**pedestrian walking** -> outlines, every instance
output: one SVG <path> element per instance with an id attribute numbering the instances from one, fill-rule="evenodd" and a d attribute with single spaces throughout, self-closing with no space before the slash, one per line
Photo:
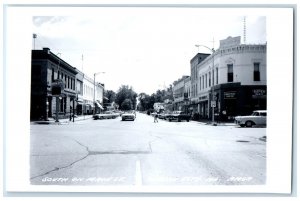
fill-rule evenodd
<path id="1" fill-rule="evenodd" d="M 158 114 L 156 114 L 158 113 L 154 114 L 154 123 L 156 123 L 157 122 L 158 124 L 158 120 L 157 117 L 158 119 Z"/>

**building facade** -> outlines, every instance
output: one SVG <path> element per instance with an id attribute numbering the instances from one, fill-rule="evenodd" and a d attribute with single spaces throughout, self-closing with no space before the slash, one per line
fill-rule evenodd
<path id="1" fill-rule="evenodd" d="M 190 102 L 190 109 L 193 113 L 197 112 L 198 108 L 198 101 L 199 103 L 198 96 L 198 91 L 199 85 L 198 78 L 199 80 L 198 68 L 198 64 L 200 63 L 209 56 L 209 54 L 199 53 L 198 53 L 191 59 L 190 64 L 191 65 L 190 70 L 191 75 L 190 82 L 190 98 L 189 96 Z"/>
<path id="2" fill-rule="evenodd" d="M 43 50 L 32 50 L 31 78 L 31 108 L 30 106 L 31 114 L 31 120 L 48 120 L 49 117 L 56 117 L 56 114 L 58 114 L 59 118 L 69 117 L 73 111 L 75 105 L 76 97 L 76 76 L 77 72 L 76 69 L 69 64 L 64 61 L 59 57 L 51 52 L 49 48 L 43 48 Z M 59 95 L 52 95 L 52 86 L 57 80 L 61 80 L 61 86 L 63 89 Z"/>
<path id="3" fill-rule="evenodd" d="M 84 75 L 81 71 L 77 70 L 76 81 L 76 89 L 77 97 L 76 114 L 78 115 L 82 115 L 84 110 L 84 108 L 83 110 L 84 106 L 83 89 L 83 81 Z"/>
<path id="4" fill-rule="evenodd" d="M 90 115 L 94 113 L 94 109 L 95 111 L 95 113 L 100 113 L 103 109 L 104 111 L 103 104 L 104 84 L 98 83 L 100 82 L 94 83 L 94 80 L 89 77 L 86 75 L 84 75 L 83 78 L 83 97 L 82 95 L 83 102 L 82 106 L 84 115 Z"/>
<path id="5" fill-rule="evenodd" d="M 185 84 L 186 84 L 186 80 L 190 78 L 190 76 L 181 76 L 183 77 L 179 79 L 173 83 L 173 99 L 174 97 L 173 106 L 173 110 L 184 110 L 185 100 L 185 93 L 186 89 Z"/>
<path id="6" fill-rule="evenodd" d="M 226 39 L 220 41 L 220 48 L 207 58 L 197 65 L 198 71 L 198 84 L 197 95 L 198 99 L 197 104 L 198 108 L 197 112 L 199 113 L 201 118 L 211 118 L 212 114 L 212 109 L 214 109 L 214 114 L 223 119 L 230 119 L 235 116 L 248 114 L 257 109 L 266 109 L 267 94 L 266 71 L 266 44 L 255 45 L 241 44 L 240 41 L 240 37 L 229 37 Z"/>
<path id="7" fill-rule="evenodd" d="M 37 120 L 47 120 L 50 118 L 68 118 L 74 115 L 91 115 L 94 111 L 99 114 L 103 109 L 103 104 L 104 84 L 96 83 L 82 72 L 70 65 L 55 54 L 52 53 L 49 48 L 43 48 L 43 50 L 32 50 L 31 81 L 31 105 L 30 118 L 32 121 Z M 58 82 L 60 91 L 56 94 L 55 90 Z"/>

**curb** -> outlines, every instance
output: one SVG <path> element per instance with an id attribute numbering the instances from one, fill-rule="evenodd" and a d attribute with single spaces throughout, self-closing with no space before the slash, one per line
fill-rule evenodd
<path id="1" fill-rule="evenodd" d="M 55 122 L 55 120 L 43 121 L 34 121 L 29 123 L 32 124 L 36 124 L 47 125 L 51 125 L 49 124 L 53 125 L 58 124 L 56 125 L 67 124 L 72 123 L 76 122 L 81 121 L 87 120 L 93 118 L 91 117 L 84 117 L 86 118 L 81 117 L 76 119 L 74 119 L 74 122 L 73 121 L 72 119 L 71 121 L 68 119 L 60 119 L 59 122 Z"/>

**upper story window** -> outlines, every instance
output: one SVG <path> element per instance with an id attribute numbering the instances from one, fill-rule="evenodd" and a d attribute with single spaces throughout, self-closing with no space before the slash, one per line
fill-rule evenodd
<path id="1" fill-rule="evenodd" d="M 201 75 L 199 81 L 199 86 L 200 90 L 200 92 L 202 88 L 200 87 L 202 86 L 201 83 Z"/>
<path id="2" fill-rule="evenodd" d="M 254 81 L 260 81 L 260 63 L 254 63 L 254 72 L 253 77 Z"/>
<path id="3" fill-rule="evenodd" d="M 209 72 L 209 87 L 211 87 L 211 72 Z"/>
<path id="4" fill-rule="evenodd" d="M 228 73 L 227 77 L 227 81 L 229 82 L 233 82 L 233 64 L 227 64 L 227 75 Z"/>
<path id="5" fill-rule="evenodd" d="M 216 84 L 218 84 L 218 68 L 216 68 Z"/>
<path id="6" fill-rule="evenodd" d="M 54 74 L 55 74 L 54 72 L 54 68 L 52 68 L 51 81 L 53 82 L 55 78 L 54 79 Z"/>

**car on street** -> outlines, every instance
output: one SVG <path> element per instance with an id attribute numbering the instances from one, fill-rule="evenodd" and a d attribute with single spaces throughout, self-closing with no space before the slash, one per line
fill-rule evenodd
<path id="1" fill-rule="evenodd" d="M 162 112 L 158 114 L 158 118 L 161 119 L 166 120 L 166 117 L 171 114 L 170 113 L 169 111 L 165 111 L 163 112 Z"/>
<path id="2" fill-rule="evenodd" d="M 112 111 L 106 111 L 103 113 L 93 115 L 93 119 L 95 120 L 102 119 L 114 119 L 118 117 L 119 115 L 119 114 Z"/>
<path id="3" fill-rule="evenodd" d="M 190 115 L 185 113 L 182 111 L 175 111 L 169 114 L 165 115 L 165 119 L 171 122 L 171 121 L 175 121 L 174 120 L 179 122 L 183 120 L 187 121 L 188 123 L 191 118 L 191 116 Z"/>
<path id="4" fill-rule="evenodd" d="M 129 120 L 130 120 L 134 121 L 136 116 L 134 111 L 125 111 L 121 116 L 122 121 Z"/>
<path id="5" fill-rule="evenodd" d="M 245 116 L 236 116 L 235 119 L 235 123 L 241 126 L 242 127 L 251 127 L 255 125 L 259 126 L 262 125 L 266 125 L 267 117 L 267 111 L 265 110 L 255 110 L 251 115 Z"/>

